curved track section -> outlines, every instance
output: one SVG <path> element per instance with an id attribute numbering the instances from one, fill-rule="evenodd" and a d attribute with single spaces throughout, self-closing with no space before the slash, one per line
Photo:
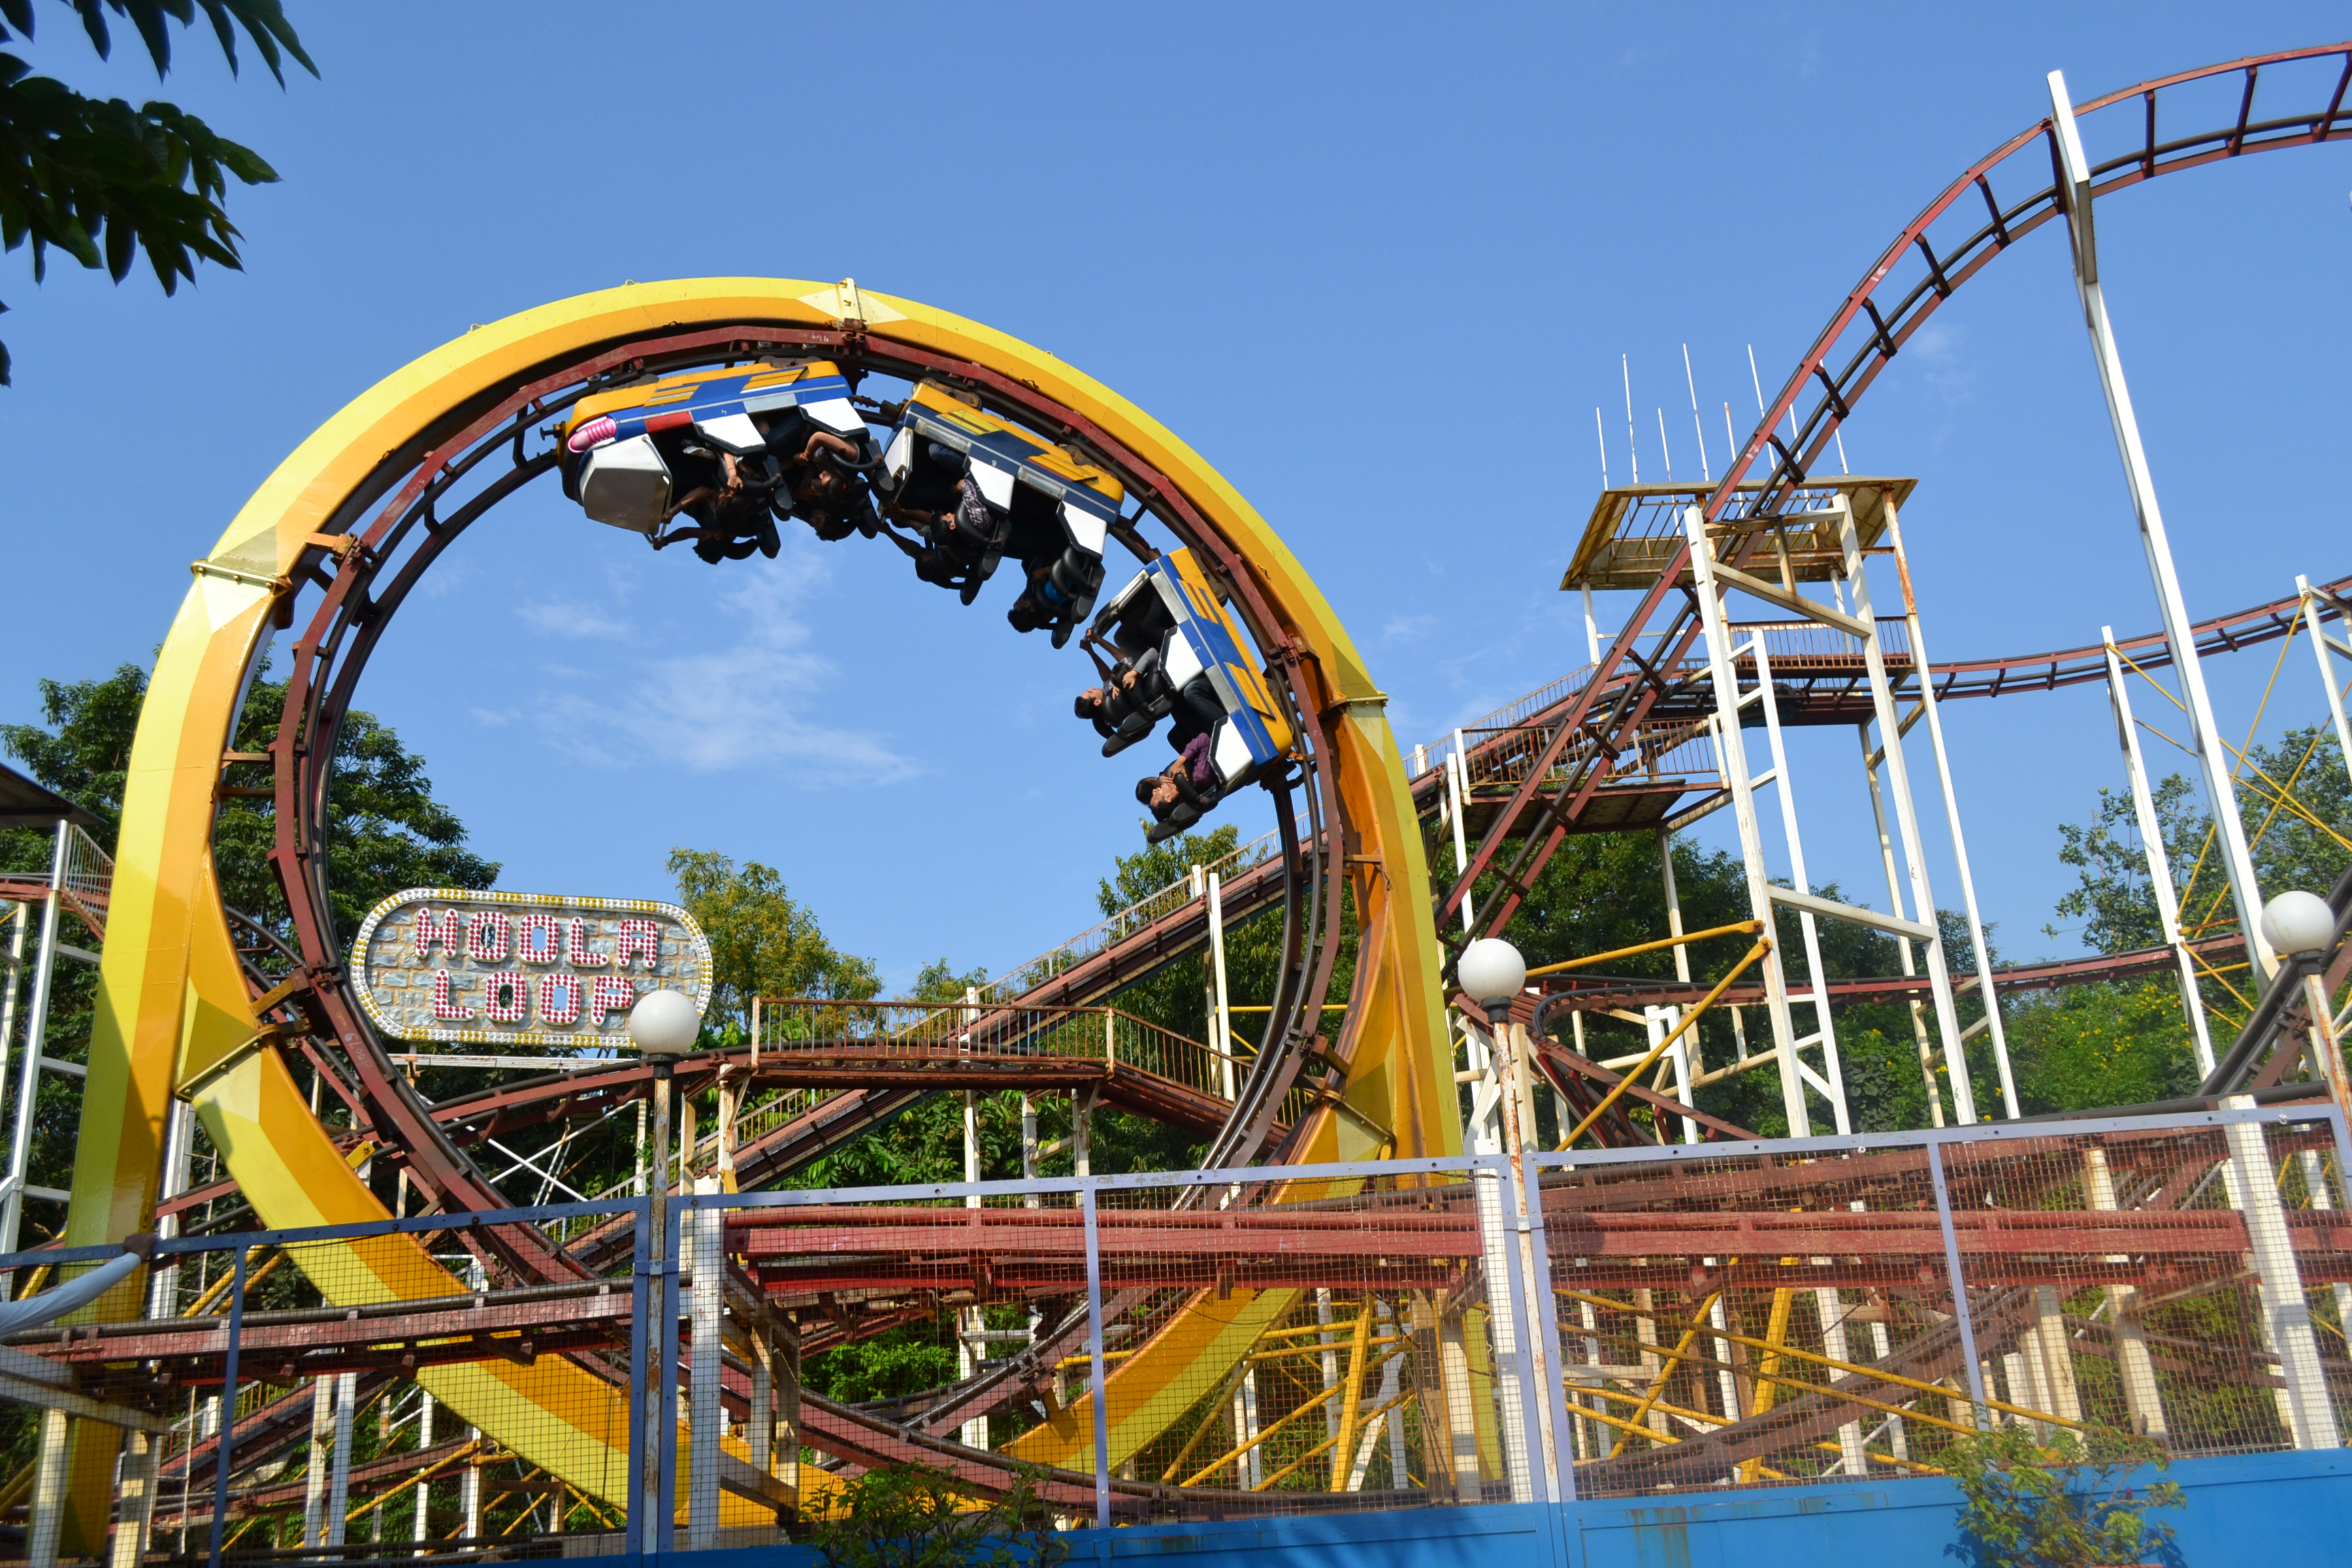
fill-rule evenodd
<path id="1" fill-rule="evenodd" d="M 803 281 L 718 279 L 618 289 L 557 303 L 478 330 L 385 379 L 330 420 L 267 480 L 203 561 L 159 658 L 131 760 L 68 1237 L 70 1243 L 117 1237 L 149 1224 L 168 1099 L 187 1098 L 264 1225 L 278 1228 L 385 1217 L 297 1092 L 279 1041 L 302 1032 L 333 1042 L 377 1136 L 401 1149 L 417 1185 L 444 1210 L 499 1206 L 494 1191 L 391 1065 L 345 984 L 326 899 L 321 811 L 339 721 L 382 630 L 426 566 L 475 520 L 553 464 L 532 433 L 584 392 L 646 373 L 771 353 L 822 354 L 856 372 L 951 378 L 996 411 L 1098 453 L 1156 521 L 1197 552 L 1254 638 L 1300 736 L 1300 762 L 1276 796 L 1280 818 L 1294 817 L 1287 785 L 1300 786 L 1311 834 L 1288 846 L 1291 966 L 1258 1068 L 1215 1148 L 1223 1163 L 1244 1163 L 1264 1147 L 1320 1012 L 1347 877 L 1365 934 L 1341 1058 L 1352 1118 L 1319 1111 L 1284 1141 L 1289 1158 L 1357 1158 L 1377 1152 L 1360 1121 L 1389 1129 L 1398 1153 L 1448 1152 L 1455 1137 L 1419 825 L 1379 693 L 1328 605 L 1266 524 L 1196 455 L 1130 404 L 1040 351 L 917 302 Z M 274 856 L 299 933 L 301 968 L 259 998 L 244 979 L 210 867 L 209 825 L 232 759 L 223 748 L 266 630 L 310 584 L 324 591 L 294 657 L 286 718 L 271 757 L 279 836 Z M 467 1419 L 594 1495 L 618 1496 L 626 1463 L 619 1392 L 583 1365 L 550 1357 L 532 1367 L 436 1369 L 421 1381 Z M 460 1285 L 408 1238 L 387 1238 L 308 1261 L 340 1306 L 446 1294 Z M 512 1227 L 483 1239 L 491 1262 L 521 1280 L 566 1278 L 567 1263 L 541 1235 Z M 102 1518 L 113 1434 L 76 1443 L 71 1483 L 79 1519 Z M 128 1287 L 100 1305 L 102 1317 L 134 1313 L 139 1295 Z"/>
<path id="2" fill-rule="evenodd" d="M 2044 692 L 2105 680 L 2105 647 L 2094 645 L 2067 649 L 1929 663 L 1928 684 L 1938 702 Z M 1774 656 L 1777 702 L 1783 725 L 1855 723 L 1854 705 L 1864 678 L 1859 653 L 1801 657 Z M 1516 746 L 1526 731 L 1548 731 L 1562 721 L 1591 681 L 1594 666 L 1586 666 L 1460 729 L 1469 742 L 1466 752 L 1475 767 L 1488 753 Z M 2302 600 L 2292 595 L 2199 622 L 2191 627 L 2200 658 L 2235 652 L 2295 635 Z M 2170 668 L 2172 659 L 2168 644 L 2160 630 L 2116 641 L 2117 652 L 2143 672 Z M 2323 623 L 2346 619 L 2337 605 L 2352 599 L 2352 575 L 2315 585 Z M 1890 685 L 1898 695 L 1914 689 L 1917 674 L 1906 647 L 1888 647 L 1885 656 Z M 1429 811 L 1444 790 L 1442 765 L 1432 764 L 1412 777 L 1417 801 Z M 1698 683 L 1694 703 L 1704 700 L 1705 660 L 1697 658 L 1674 674 Z M 1646 679 L 1643 671 L 1621 668 L 1612 679 L 1621 685 Z M 1447 743 L 1444 740 L 1423 748 L 1427 756 L 1440 755 Z M 1900 629 L 1901 620 L 1884 623 L 1889 630 Z M 1653 716 L 1672 706 L 1662 699 Z"/>

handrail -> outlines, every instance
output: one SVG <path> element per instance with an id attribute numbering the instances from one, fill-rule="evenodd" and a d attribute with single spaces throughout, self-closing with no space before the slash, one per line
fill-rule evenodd
<path id="1" fill-rule="evenodd" d="M 1246 1071 L 1246 1060 L 1110 1006 L 987 1005 L 961 1002 L 857 1001 L 816 997 L 761 998 L 755 1057 L 817 1054 L 882 1058 L 1048 1058 L 1103 1062 L 1110 1071 L 1139 1071 L 1227 1100 Z"/>

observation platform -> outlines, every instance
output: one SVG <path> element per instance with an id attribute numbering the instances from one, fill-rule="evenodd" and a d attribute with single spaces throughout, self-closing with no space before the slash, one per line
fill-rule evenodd
<path id="1" fill-rule="evenodd" d="M 1565 590 L 1647 590 L 1655 583 L 1685 542 L 1683 514 L 1687 507 L 1703 507 L 1717 487 L 1670 483 L 1612 487 L 1601 490 L 1560 585 Z M 1914 478 L 1874 476 L 1818 477 L 1792 492 L 1769 523 L 1774 536 L 1769 558 L 1760 563 L 1761 573 L 1801 582 L 1828 581 L 1843 570 L 1843 549 L 1827 511 L 1839 496 L 1848 500 L 1864 550 L 1872 550 L 1887 529 L 1889 498 L 1898 511 L 1918 484 Z M 1760 482 L 1739 485 L 1719 528 L 1735 532 L 1768 525 L 1765 520 L 1749 521 L 1754 503 L 1766 489 Z"/>

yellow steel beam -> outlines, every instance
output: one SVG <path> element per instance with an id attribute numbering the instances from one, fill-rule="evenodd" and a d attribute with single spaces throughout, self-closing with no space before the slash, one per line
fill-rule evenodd
<path id="1" fill-rule="evenodd" d="M 1763 931 L 1762 922 L 1751 920 L 1621 948 L 1531 969 L 1527 972 L 1528 977 L 1532 978 L 1594 965 L 1618 959 L 1696 943 L 1717 936 L 1731 934 L 1760 935 Z"/>
<path id="2" fill-rule="evenodd" d="M 1634 1084 L 1642 1073 L 1658 1060 L 1747 970 L 1770 949 L 1770 938 L 1760 936 L 1745 955 L 1680 1022 L 1628 1070 L 1594 1108 L 1559 1142 L 1559 1150 L 1569 1149 Z"/>
<path id="3" fill-rule="evenodd" d="M 1373 1303 L 1369 1294 L 1362 1303 L 1352 1330 L 1348 1370 L 1344 1383 L 1345 1391 L 1335 1436 L 1329 1490 L 1336 1492 L 1345 1489 L 1345 1469 L 1359 1420 L 1365 1373 Z"/>

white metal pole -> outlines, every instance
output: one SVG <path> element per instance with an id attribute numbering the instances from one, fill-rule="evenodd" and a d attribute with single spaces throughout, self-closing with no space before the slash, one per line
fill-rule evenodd
<path id="1" fill-rule="evenodd" d="M 1853 593 L 1854 616 L 1871 630 L 1863 646 L 1874 710 L 1882 738 L 1887 781 L 1918 921 L 1932 931 L 1937 930 L 1937 910 L 1924 854 L 1896 713 L 1886 677 L 1857 532 L 1849 503 L 1841 496 L 1838 506 L 1845 575 Z M 1964 1125 L 1978 1120 L 1945 952 L 1940 934 L 1923 940 L 1940 1037 L 1951 1081 L 1956 1115 Z"/>
<path id="2" fill-rule="evenodd" d="M 412 1542 L 420 1545 L 427 1541 L 428 1535 L 430 1481 L 421 1479 L 415 1484 Z M 421 1398 L 417 1448 L 421 1452 L 432 1447 L 435 1404 L 433 1395 L 420 1388 Z"/>
<path id="3" fill-rule="evenodd" d="M 985 1320 L 982 1309 L 975 1304 L 960 1311 L 959 1372 L 961 1378 L 969 1379 L 981 1372 L 985 1344 Z M 965 1182 L 975 1183 L 982 1179 L 982 1158 L 978 1123 L 978 1094 L 967 1089 L 962 1096 L 963 1167 Z M 959 1438 L 966 1447 L 986 1448 L 989 1443 L 989 1421 L 984 1414 L 963 1422 Z M 983 1207 L 982 1199 L 975 1193 L 965 1197 L 965 1205 L 969 1210 Z"/>
<path id="4" fill-rule="evenodd" d="M 20 902 L 14 905 L 11 919 L 12 932 L 7 960 L 7 979 L 5 992 L 0 992 L 0 1091 L 5 1091 L 10 1051 L 14 1044 L 27 940 L 31 927 L 31 904 Z"/>
<path id="5" fill-rule="evenodd" d="M 2192 747 L 2199 759 L 2237 915 L 2257 973 L 2267 982 L 2278 961 L 2260 931 L 2262 900 L 2239 811 L 2231 767 L 2217 729 L 2197 648 L 2100 283 L 2088 167 L 2062 71 L 2048 73 L 2055 137 L 2065 179 L 2074 275 L 2095 356 L 2158 602 L 2165 635 L 2180 682 Z"/>
<path id="6" fill-rule="evenodd" d="M 1214 1005 L 1210 1034 L 1218 1056 L 1219 1092 L 1230 1102 L 1236 1097 L 1224 936 L 1223 928 L 1220 873 L 1211 870 L 1207 875 L 1207 908 Z"/>
<path id="7" fill-rule="evenodd" d="M 1865 722 L 1857 728 L 1882 862 L 1890 898 L 1890 911 L 1899 919 L 1906 917 L 1906 909 L 1870 739 L 1871 726 Z M 1935 1078 L 1934 1049 L 1923 1005 L 1915 992 L 1906 999 L 1933 1127 L 1945 1126 L 1941 1094 Z M 1914 950 L 1908 936 L 1896 935 L 1901 971 L 1906 978 L 1917 975 Z"/>
<path id="8" fill-rule="evenodd" d="M 689 1251 L 694 1279 L 690 1308 L 691 1316 L 688 1447 L 688 1550 L 709 1550 L 718 1546 L 722 1429 L 721 1415 L 721 1341 L 726 1266 L 720 1248 L 721 1211 L 699 1208 L 688 1214 L 683 1249 Z M 702 1177 L 694 1182 L 698 1194 L 715 1194 L 720 1185 L 715 1177 Z"/>
<path id="9" fill-rule="evenodd" d="M 1704 429 L 1696 398 L 1695 379 L 1692 371 L 1687 343 L 1682 345 L 1685 363 L 1686 387 L 1689 394 L 1695 431 L 1702 461 L 1703 481 L 1712 484 L 1711 467 L 1705 445 Z"/>
<path id="10" fill-rule="evenodd" d="M 186 1101 L 173 1099 L 167 1112 L 165 1144 L 159 1186 L 159 1204 L 176 1197 L 187 1191 L 191 1173 L 193 1114 Z M 176 1262 L 157 1262 L 151 1275 L 148 1316 L 160 1319 L 176 1316 L 179 1266 Z M 157 1237 L 170 1239 L 180 1233 L 179 1215 L 158 1215 L 154 1226 Z"/>
<path id="11" fill-rule="evenodd" d="M 2306 576 L 2298 574 L 2296 584 L 2305 626 L 2309 634 L 2347 774 L 2352 774 L 2352 727 L 2348 727 L 2343 694 L 2336 684 L 2329 641 L 2321 622 L 2317 595 L 2312 592 Z M 2352 637 L 2352 617 L 2339 616 L 2338 627 Z"/>
<path id="12" fill-rule="evenodd" d="M 1630 458 L 1632 466 L 1632 482 L 1636 485 L 1640 483 L 1638 467 L 1638 447 L 1634 426 L 1630 387 L 1630 356 L 1621 355 L 1621 368 L 1623 372 Z"/>
<path id="13" fill-rule="evenodd" d="M 483 1521 L 481 1428 L 469 1423 L 466 1428 L 466 1438 L 475 1450 L 464 1468 L 460 1482 L 460 1502 L 464 1540 L 474 1541 L 481 1540 Z M 469 1259 L 467 1271 L 475 1291 L 487 1289 L 486 1269 L 479 1258 Z M 667 1333 L 663 1334 L 663 1354 L 674 1354 Z M 657 1205 L 654 1209 L 657 1235 L 663 1211 Z M 662 1417 L 665 1422 L 675 1420 L 675 1412 L 665 1411 Z M 690 1242 L 682 1237 L 680 1251 L 684 1252 Z M 658 1460 L 659 1444 L 654 1446 L 653 1458 Z M 654 1379 L 656 1389 L 660 1379 Z M 656 1080 L 666 1086 L 667 1079 Z"/>
<path id="14" fill-rule="evenodd" d="M 1472 1177 L 1481 1232 L 1489 1321 L 1496 1367 L 1493 1384 L 1502 1429 L 1499 1435 L 1510 1501 L 1525 1503 L 1538 1500 L 1528 1463 L 1529 1450 L 1537 1446 L 1537 1434 L 1527 1417 L 1520 1380 L 1514 1373 L 1519 1355 L 1518 1311 L 1509 1283 L 1511 1240 L 1502 1196 L 1500 1173 L 1476 1169 Z M 1547 1405 L 1538 1384 L 1537 1402 L 1540 1409 Z M 1337 1378 L 1335 1366 L 1326 1379 L 1327 1385 Z"/>
<path id="15" fill-rule="evenodd" d="M 1657 834 L 1663 890 L 1670 935 L 1679 940 L 1685 932 L 1674 866 L 1671 831 L 1662 825 Z M 1673 950 L 1677 982 L 1687 985 L 1692 977 L 1687 948 L 1678 942 Z"/>
<path id="16" fill-rule="evenodd" d="M 1785 751 L 1763 628 L 1759 627 L 1750 641 L 1758 681 L 1757 701 L 1762 710 L 1771 756 L 1774 791 L 1782 821 L 1792 883 L 1799 892 L 1812 893 L 1804 858 L 1790 770 Z M 1811 911 L 1799 911 L 1800 930 L 1808 965 L 1810 992 L 1822 1058 L 1822 1083 L 1827 1086 L 1835 1131 L 1841 1134 L 1852 1131 L 1846 1100 L 1825 968 L 1821 952 L 1817 922 Z M 1795 1042 L 1800 1054 L 1806 1041 Z"/>
<path id="17" fill-rule="evenodd" d="M 2240 1192 L 2236 1194 L 2250 1240 L 2252 1258 L 2260 1279 L 2269 1337 L 2283 1375 L 2294 1445 L 2298 1448 L 2336 1449 L 2341 1442 L 2309 1305 L 2277 1185 L 2266 1134 L 2260 1124 L 2238 1122 L 2223 1128 Z"/>
<path id="18" fill-rule="evenodd" d="M 1721 749 L 1723 776 L 1731 790 L 1753 920 L 1759 921 L 1771 944 L 1762 961 L 1767 1003 L 1790 1137 L 1811 1135 L 1811 1120 L 1798 1068 L 1795 1037 L 1777 937 L 1777 924 L 1739 721 L 1738 685 L 1710 544 L 1705 534 L 1704 513 L 1696 506 L 1683 509 L 1684 528 L 1690 545 L 1717 712 L 1717 741 Z"/>
<path id="19" fill-rule="evenodd" d="M 5 1200 L 0 1200 L 0 1253 L 17 1250 L 25 1184 L 28 1178 L 30 1149 L 48 1016 L 69 847 L 70 821 L 60 818 L 56 826 L 49 888 L 43 903 L 42 925 L 30 996 L 24 1054 L 19 1067 L 15 1121 L 12 1130 Z"/>
<path id="20" fill-rule="evenodd" d="M 1589 584 L 1580 585 L 1583 617 L 1588 644 L 1589 662 L 1597 666 L 1601 657 L 1601 641 L 1591 588 Z"/>
<path id="21" fill-rule="evenodd" d="M 29 1568 L 58 1568 L 66 1498 L 68 1422 L 63 1411 L 45 1408 L 40 1416 L 35 1479 L 26 1527 L 26 1556 Z"/>
<path id="22" fill-rule="evenodd" d="M 1234 1430 L 1236 1446 L 1255 1442 L 1258 1436 L 1257 1390 L 1254 1367 L 1244 1372 L 1233 1394 L 1231 1414 Z M 1254 1447 L 1239 1462 L 1242 1486 L 1246 1489 L 1255 1489 L 1262 1479 L 1261 1456 Z"/>
<path id="23" fill-rule="evenodd" d="M 336 1429 L 334 1376 L 324 1375 L 312 1379 L 313 1405 L 307 1456 L 302 1542 L 315 1547 L 328 1543 L 325 1532 L 331 1480 L 331 1453 Z"/>
<path id="24" fill-rule="evenodd" d="M 120 1508 L 108 1558 L 109 1568 L 142 1568 L 150 1542 L 163 1436 L 135 1430 L 124 1432 L 118 1488 Z"/>
<path id="25" fill-rule="evenodd" d="M 2109 693 L 2147 867 L 2150 886 L 2156 900 L 2164 941 L 2174 952 L 2184 1011 L 2190 1026 L 2193 1049 L 2200 1077 L 2210 1076 L 2215 1060 L 2195 962 L 2179 922 L 2177 896 L 2160 823 L 2153 801 L 2126 680 L 2111 627 L 2101 627 L 2107 668 Z"/>
<path id="26" fill-rule="evenodd" d="M 474 1542 L 481 1539 L 482 1528 L 481 1460 L 478 1453 L 464 1465 L 460 1480 L 460 1507 L 462 1521 L 462 1539 Z M 479 1429 L 470 1426 L 467 1428 L 468 1441 L 479 1443 Z"/>
<path id="27" fill-rule="evenodd" d="M 1457 728 L 1454 732 L 1454 748 L 1447 760 L 1449 794 L 1457 879 L 1465 873 L 1468 860 L 1464 816 L 1468 796 L 1468 784 L 1462 731 Z M 1465 932 L 1472 931 L 1475 919 L 1470 891 L 1465 888 L 1460 907 Z"/>
<path id="28" fill-rule="evenodd" d="M 2021 1115 L 2005 1035 L 1949 762 L 1933 685 L 1933 674 L 1903 545 L 1895 503 L 1892 493 L 1881 492 L 1902 595 L 1914 672 L 1919 683 L 1919 700 L 1927 722 L 1954 855 L 1980 992 L 2006 1115 L 2013 1120 Z M 1922 912 L 1918 917 L 1924 923 L 1933 923 L 1933 914 Z M 1900 737 L 1889 737 L 1890 747 Z"/>
<path id="29" fill-rule="evenodd" d="M 1695 1105 L 1691 1065 L 1687 1050 L 1689 1033 L 1685 1032 L 1667 1052 L 1667 1063 L 1675 1075 L 1677 1097 L 1685 1106 Z M 1644 1008 L 1644 1024 L 1648 1046 L 1654 1047 L 1682 1022 L 1683 1008 L 1677 1005 L 1652 1005 Z M 1685 1143 L 1696 1143 L 1699 1138 L 1696 1123 L 1686 1114 L 1680 1118 Z"/>
<path id="30" fill-rule="evenodd" d="M 1694 1022 L 1675 1047 L 1679 1095 L 1686 1105 L 1696 1106 L 1691 1079 L 1705 1069 L 1700 1024 Z M 1674 868 L 1671 831 L 1662 825 L 1657 832 L 1662 886 L 1670 935 L 1678 939 L 1685 933 Z M 1677 980 L 1687 986 L 1692 978 L 1687 947 L 1678 944 L 1672 949 Z M 1697 1142 L 1696 1123 L 1686 1117 L 1685 1122 L 1687 1142 Z M 1556 1108 L 1563 1118 L 1567 1115 L 1565 1102 L 1556 1099 Z M 1573 1122 L 1562 1120 L 1563 1131 Z"/>
<path id="31" fill-rule="evenodd" d="M 322 1545 L 334 1546 L 344 1544 L 346 1538 L 346 1514 L 349 1509 L 351 1458 L 355 1414 L 356 1373 L 345 1373 L 333 1377 L 331 1444 Z"/>

